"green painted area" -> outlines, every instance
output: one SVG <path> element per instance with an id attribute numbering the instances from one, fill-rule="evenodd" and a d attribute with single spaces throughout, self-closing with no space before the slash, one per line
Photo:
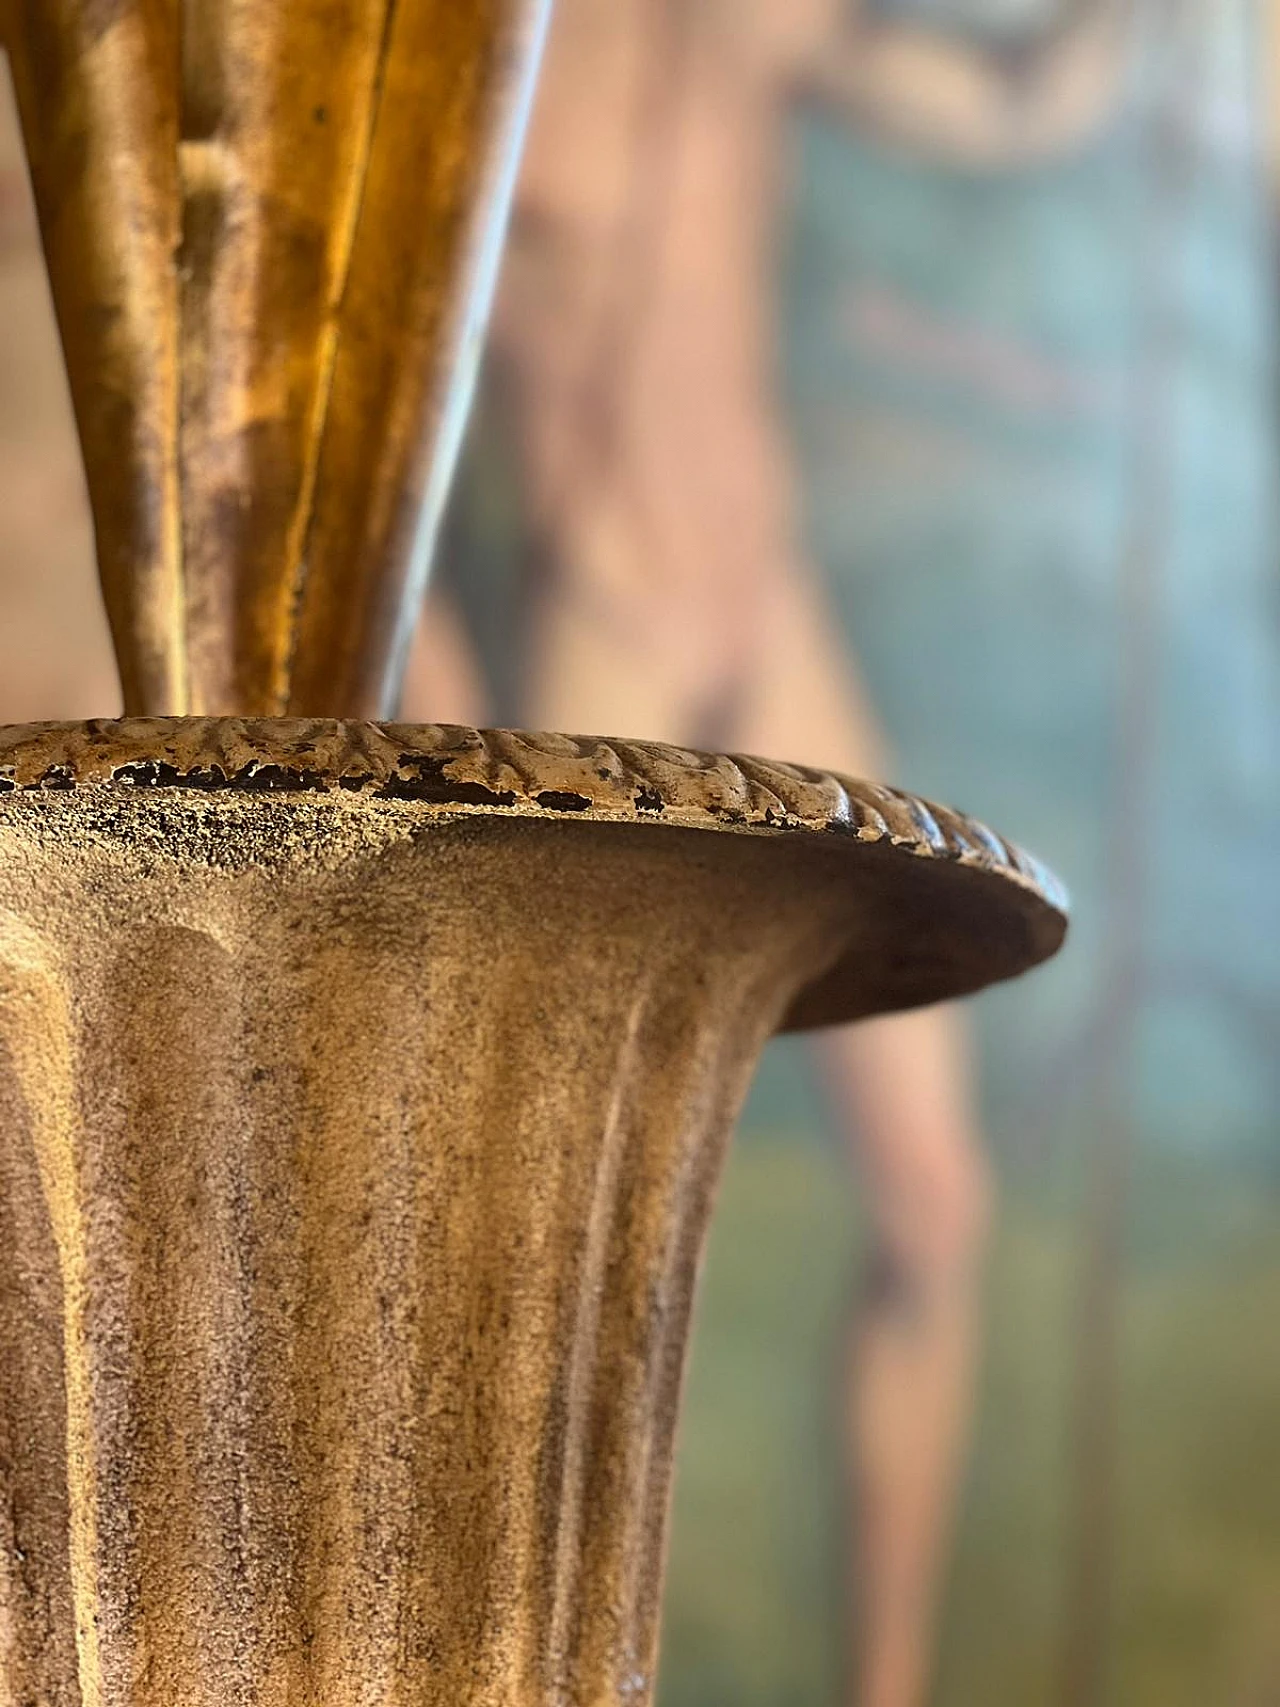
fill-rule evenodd
<path id="1" fill-rule="evenodd" d="M 1250 1169 L 1197 1163 L 1145 1150 L 1134 1167 L 1118 1318 L 1119 1350 L 1114 1622 L 1107 1660 L 1110 1698 L 1126 1707 L 1272 1707 L 1280 1691 L 1280 1185 Z M 706 1269 L 681 1439 L 660 1693 L 661 1707 L 828 1707 L 840 1698 L 844 1576 L 833 1368 L 858 1247 L 856 1198 L 842 1157 L 811 1139 L 746 1133 L 730 1161 Z M 1008 1169 L 988 1284 L 990 1332 L 979 1423 L 942 1635 L 935 1707 L 1060 1707 L 1065 1595 L 1078 1477 L 1070 1432 L 1083 1232 L 1083 1134 L 1032 1171 Z"/>

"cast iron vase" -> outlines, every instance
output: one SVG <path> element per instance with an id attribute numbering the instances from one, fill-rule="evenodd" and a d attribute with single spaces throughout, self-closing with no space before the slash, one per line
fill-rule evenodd
<path id="1" fill-rule="evenodd" d="M 889 790 L 781 765 L 632 743 L 331 721 L 138 720 L 0 730 L 0 1702 L 28 1707 L 642 1707 L 652 1686 L 672 1443 L 694 1282 L 726 1141 L 760 1049 L 770 1033 L 935 1000 L 1017 972 L 1053 952 L 1064 930 L 1059 896 L 1041 868 L 976 824 Z"/>

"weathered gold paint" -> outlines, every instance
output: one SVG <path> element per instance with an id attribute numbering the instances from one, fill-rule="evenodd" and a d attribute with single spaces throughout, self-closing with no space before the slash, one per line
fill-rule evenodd
<path id="1" fill-rule="evenodd" d="M 5 27 L 93 505 L 100 571 L 129 712 L 388 714 L 398 694 L 398 673 L 466 405 L 549 0 L 62 0 L 3 0 Z"/>
<path id="2" fill-rule="evenodd" d="M 0 1300 L 0 1334 L 23 1353 L 0 1377 L 0 1606 L 7 1631 L 0 1700 L 108 1707 L 561 1707 L 643 1707 L 651 1692 L 675 1419 L 694 1282 L 723 1149 L 757 1055 L 771 1030 L 937 999 L 1017 972 L 1056 948 L 1064 924 L 1050 879 L 976 823 L 894 791 L 794 768 L 631 743 L 388 725 L 210 719 L 0 729 Z"/>

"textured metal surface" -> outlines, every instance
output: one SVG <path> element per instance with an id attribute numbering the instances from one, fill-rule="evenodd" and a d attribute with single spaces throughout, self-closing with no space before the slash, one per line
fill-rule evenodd
<path id="1" fill-rule="evenodd" d="M 0 728 L 0 794 L 117 787 L 286 793 L 414 802 L 423 810 L 730 831 L 787 839 L 777 852 L 779 881 L 797 883 L 826 862 L 859 900 L 859 931 L 825 978 L 801 994 L 788 1024 L 820 1024 L 947 998 L 1021 972 L 1057 950 L 1065 928 L 1065 896 L 1051 872 L 975 819 L 882 785 L 744 755 L 713 755 L 644 742 L 523 732 L 317 720 L 131 720 Z"/>
<path id="2" fill-rule="evenodd" d="M 764 1038 L 817 999 L 867 1011 L 902 993 L 893 976 L 985 982 L 1049 952 L 1062 920 L 1012 858 L 975 826 L 893 794 L 813 773 L 644 745 L 390 726 L 156 720 L 4 729 L 0 754 L 0 1702 L 82 1707 L 358 1707 L 411 1701 L 461 1707 L 647 1702 L 651 1690 L 674 1425 L 695 1274 L 726 1139 Z"/>
<path id="3" fill-rule="evenodd" d="M 94 511 L 100 570 L 129 711 L 382 714 L 395 703 L 398 670 L 468 402 L 548 0 L 345 0 L 258 5 L 231 0 L 7 0 L 2 12 Z"/>

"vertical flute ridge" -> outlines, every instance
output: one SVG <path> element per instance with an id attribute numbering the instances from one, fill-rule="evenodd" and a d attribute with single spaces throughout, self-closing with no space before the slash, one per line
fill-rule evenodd
<path id="1" fill-rule="evenodd" d="M 550 1702 L 572 1700 L 573 1642 L 580 1624 L 585 1545 L 587 1464 L 591 1415 L 594 1404 L 600 1330 L 617 1209 L 619 1174 L 628 1136 L 629 1097 L 635 1076 L 639 1032 L 653 995 L 652 985 L 637 994 L 626 1016 L 617 1071 L 604 1108 L 603 1137 L 582 1241 L 580 1267 L 573 1280 L 574 1301 L 563 1403 L 553 1415 L 558 1426 L 553 1436 L 560 1472 L 547 1477 L 543 1504 L 550 1568 L 551 1603 L 544 1614 L 549 1635 L 545 1660 L 535 1650 L 526 1661 L 535 1678 L 540 1661 Z"/>
<path id="2" fill-rule="evenodd" d="M 10 917 L 0 919 L 0 1034 L 11 1077 L 1 1091 L 10 1135 L 4 1167 L 6 1217 L 9 1221 L 6 1338 L 17 1339 L 4 1393 L 7 1437 L 3 1496 L 14 1547 L 6 1559 L 6 1632 L 12 1645 L 17 1677 L 6 1677 L 16 1703 L 27 1689 L 38 1696 L 95 1707 L 102 1697 L 99 1554 L 102 1456 L 89 1365 L 94 1289 L 85 1237 L 91 1183 L 76 1152 L 75 1059 L 66 989 L 44 944 Z"/>
<path id="3" fill-rule="evenodd" d="M 639 1707 L 650 1695 L 674 1423 L 698 1255 L 729 1130 L 757 1052 L 815 953 L 806 897 L 767 909 L 766 858 L 739 838 L 728 875 L 696 857 L 684 833 L 466 818 L 416 833 L 413 807 L 333 802 L 314 810 L 265 793 L 219 798 L 121 789 L 107 841 L 57 833 L 74 800 L 30 801 L 50 830 L 33 851 L 0 828 L 0 1208 L 10 1236 L 0 1258 L 0 1332 L 19 1354 L 0 1380 L 0 1675 L 15 1707 L 417 1707 Z"/>
<path id="4" fill-rule="evenodd" d="M 277 715 L 287 710 L 388 716 L 469 401 L 549 0 L 68 0 L 9 0 L 5 29 L 92 504 L 98 562 L 128 714 Z"/>

